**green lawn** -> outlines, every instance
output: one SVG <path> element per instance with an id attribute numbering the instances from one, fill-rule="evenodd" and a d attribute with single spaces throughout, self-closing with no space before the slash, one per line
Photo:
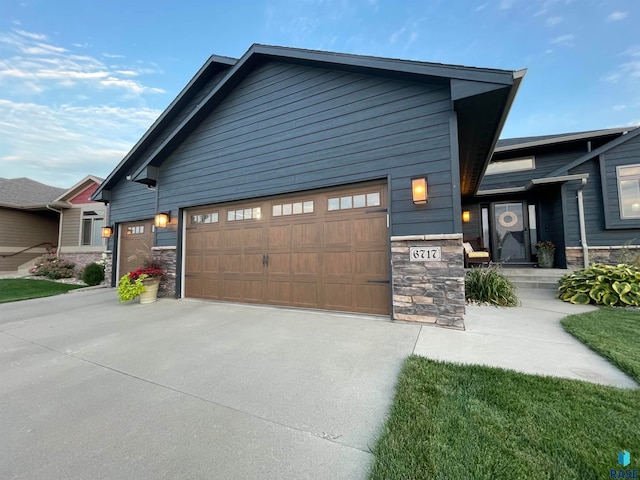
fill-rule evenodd
<path id="1" fill-rule="evenodd" d="M 528 375 L 493 368 L 442 363 L 411 355 L 407 360 L 398 379 L 396 396 L 388 419 L 374 448 L 375 461 L 370 474 L 370 479 L 542 479 L 551 478 L 574 479 L 609 478 L 609 470 L 617 468 L 617 453 L 623 449 L 632 453 L 632 463 L 626 468 L 640 468 L 640 391 L 619 389 L 570 380 Z"/>
<path id="2" fill-rule="evenodd" d="M 70 290 L 81 288 L 81 286 L 58 283 L 46 280 L 22 279 L 0 279 L 0 303 L 12 302 L 13 301 L 50 296 L 68 292 Z"/>
<path id="3" fill-rule="evenodd" d="M 640 383 L 640 311 L 627 310 L 612 308 L 602 308 L 598 310 L 583 314 L 570 316 L 562 320 L 563 327 L 592 349 L 608 359 L 622 370 L 627 373 Z"/>

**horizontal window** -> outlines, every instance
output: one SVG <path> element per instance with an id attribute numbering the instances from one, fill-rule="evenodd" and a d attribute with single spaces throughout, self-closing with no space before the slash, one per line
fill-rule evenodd
<path id="1" fill-rule="evenodd" d="M 329 198 L 327 207 L 329 211 L 333 211 L 365 207 L 380 206 L 380 192 L 373 192 L 369 193 Z"/>
<path id="2" fill-rule="evenodd" d="M 535 169 L 535 164 L 534 157 L 523 158 L 501 161 L 492 161 L 488 166 L 484 175 L 490 175 L 514 172 L 530 170 Z"/>
<path id="3" fill-rule="evenodd" d="M 314 213 L 314 201 L 305 201 L 303 202 L 299 202 L 278 204 L 272 205 L 272 217 L 281 216 Z"/>
<path id="4" fill-rule="evenodd" d="M 631 166 L 617 167 L 617 177 L 619 196 L 620 215 L 621 219 L 635 219 L 640 218 L 640 165 L 629 165 Z"/>
<path id="5" fill-rule="evenodd" d="M 212 213 L 198 214 L 191 215 L 191 224 L 204 224 L 217 223 L 219 220 L 219 216 L 217 212 Z"/>
<path id="6" fill-rule="evenodd" d="M 227 213 L 227 221 L 237 221 L 253 219 L 261 219 L 261 207 L 254 207 L 252 208 L 239 209 L 233 210 L 229 210 Z"/>

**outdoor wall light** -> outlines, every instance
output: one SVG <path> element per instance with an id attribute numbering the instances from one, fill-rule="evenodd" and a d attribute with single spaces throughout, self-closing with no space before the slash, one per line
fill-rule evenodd
<path id="1" fill-rule="evenodd" d="M 470 221 L 470 211 L 463 211 L 462 214 L 462 221 L 466 223 Z"/>
<path id="2" fill-rule="evenodd" d="M 113 227 L 109 226 L 105 227 L 102 227 L 101 232 L 102 239 L 103 238 L 110 238 L 113 234 Z"/>
<path id="3" fill-rule="evenodd" d="M 160 228 L 166 228 L 168 224 L 170 221 L 170 214 L 168 213 L 163 212 L 156 215 L 155 216 L 155 227 Z"/>
<path id="4" fill-rule="evenodd" d="M 416 178 L 412 180 L 412 195 L 413 203 L 417 205 L 420 204 L 427 204 L 427 185 L 426 178 Z"/>

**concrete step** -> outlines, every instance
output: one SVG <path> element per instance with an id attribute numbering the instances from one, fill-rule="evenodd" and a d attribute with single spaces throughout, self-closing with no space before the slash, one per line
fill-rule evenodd
<path id="1" fill-rule="evenodd" d="M 557 290 L 559 281 L 561 277 L 570 272 L 570 270 L 564 269 L 552 269 L 524 268 L 520 269 L 504 268 L 501 272 L 515 284 L 519 289 L 540 289 Z"/>

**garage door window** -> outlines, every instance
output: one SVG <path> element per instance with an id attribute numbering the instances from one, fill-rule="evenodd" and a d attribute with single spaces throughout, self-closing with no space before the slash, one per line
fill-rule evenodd
<path id="1" fill-rule="evenodd" d="M 276 204 L 272 205 L 272 217 L 282 216 L 303 214 L 314 213 L 314 201 L 302 201 L 304 202 L 299 202 Z"/>
<path id="2" fill-rule="evenodd" d="M 370 192 L 372 193 L 352 195 L 330 198 L 328 200 L 328 211 L 347 210 L 347 209 L 369 207 L 376 206 L 380 206 L 380 192 Z"/>
<path id="3" fill-rule="evenodd" d="M 248 208 L 233 210 L 229 210 L 227 213 L 227 221 L 236 221 L 256 219 L 261 219 L 261 207 L 254 207 L 252 208 Z"/>
<path id="4" fill-rule="evenodd" d="M 204 224 L 217 223 L 219 220 L 219 215 L 216 211 L 212 213 L 199 214 L 191 215 L 191 224 Z"/>

